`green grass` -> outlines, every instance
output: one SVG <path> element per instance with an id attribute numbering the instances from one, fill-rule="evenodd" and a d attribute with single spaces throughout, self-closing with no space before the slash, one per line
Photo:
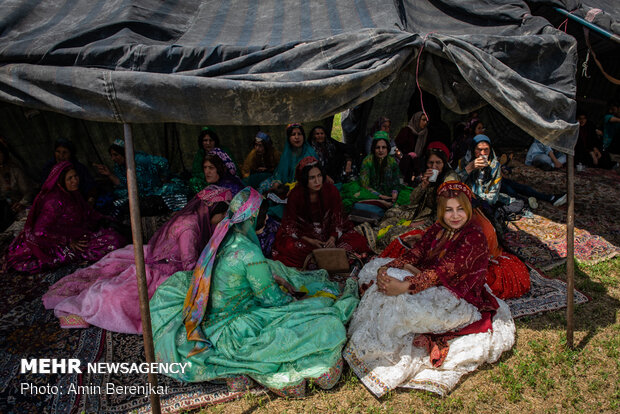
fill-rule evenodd
<path id="1" fill-rule="evenodd" d="M 374 398 L 364 387 L 350 369 L 345 369 L 342 378 L 333 390 L 325 391 L 312 386 L 304 400 L 283 399 L 272 395 L 253 396 L 213 407 L 203 408 L 203 413 L 396 413 L 578 413 L 616 413 L 620 411 L 620 321 L 617 313 L 620 308 L 620 257 L 594 265 L 576 264 L 575 286 L 593 300 L 575 308 L 574 350 L 566 347 L 566 309 L 516 320 L 517 334 L 515 346 L 494 364 L 485 364 L 475 372 L 463 377 L 457 387 L 444 399 L 429 393 L 399 389 L 380 399 Z M 565 265 L 546 274 L 565 280 Z"/>

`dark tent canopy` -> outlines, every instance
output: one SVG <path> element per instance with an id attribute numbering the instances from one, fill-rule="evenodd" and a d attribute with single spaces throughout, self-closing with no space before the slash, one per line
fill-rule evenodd
<path id="1" fill-rule="evenodd" d="M 574 39 L 550 25 L 546 19 L 532 15 L 525 1 L 475 0 L 347 0 L 303 1 L 281 0 L 242 1 L 236 0 L 70 0 L 0 0 L 0 101 L 88 120 L 119 123 L 166 123 L 233 125 L 280 125 L 295 120 L 308 121 L 322 119 L 363 102 L 386 90 L 402 70 L 417 71 L 419 87 L 436 96 L 447 109 L 464 114 L 487 103 L 524 131 L 561 150 L 571 153 L 576 138 L 575 109 L 576 45 Z"/>

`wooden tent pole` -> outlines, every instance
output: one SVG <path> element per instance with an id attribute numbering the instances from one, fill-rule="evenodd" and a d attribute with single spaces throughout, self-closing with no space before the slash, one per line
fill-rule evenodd
<path id="1" fill-rule="evenodd" d="M 134 153 L 134 149 L 131 125 L 124 123 L 125 153 L 130 214 L 136 269 L 136 273 L 139 296 L 145 354 L 147 363 L 155 363 L 154 348 L 150 315 L 148 292 L 146 281 L 146 277 L 143 246 L 141 219 L 139 204 Z M 155 393 L 150 392 L 151 412 L 157 414 L 161 414 L 159 395 Z M 148 373 L 148 381 L 155 390 L 157 386 L 157 376 L 153 373 Z"/>
<path id="2" fill-rule="evenodd" d="M 573 319 L 574 311 L 574 272 L 575 268 L 574 263 L 574 202 L 575 198 L 574 191 L 574 156 L 569 154 L 567 164 L 567 190 L 568 198 L 567 221 L 567 264 L 566 268 L 567 280 L 567 312 L 566 316 L 567 322 L 567 329 L 566 336 L 568 348 L 573 348 L 573 335 L 574 323 Z"/>

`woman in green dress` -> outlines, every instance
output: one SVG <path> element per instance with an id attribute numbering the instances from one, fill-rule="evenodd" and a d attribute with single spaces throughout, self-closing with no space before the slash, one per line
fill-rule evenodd
<path id="1" fill-rule="evenodd" d="M 233 390 L 248 386 L 253 380 L 281 395 L 297 397 L 304 396 L 307 379 L 312 379 L 319 387 L 330 388 L 339 380 L 342 368 L 341 352 L 346 340 L 345 325 L 359 302 L 355 281 L 349 280 L 342 294 L 337 284 L 329 281 L 325 271 L 300 272 L 276 262 L 265 260 L 255 233 L 256 220 L 261 202 L 259 193 L 248 187 L 235 196 L 231 202 L 227 216 L 217 227 L 208 245 L 202 253 L 194 272 L 177 272 L 158 288 L 150 302 L 156 355 L 158 362 L 178 362 L 189 363 L 183 373 L 170 375 L 182 381 L 194 382 L 224 379 Z M 295 298 L 306 294 L 300 301 Z"/>

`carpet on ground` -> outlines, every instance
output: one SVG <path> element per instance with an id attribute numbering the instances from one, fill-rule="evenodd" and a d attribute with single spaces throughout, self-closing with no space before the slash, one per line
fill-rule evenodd
<path id="1" fill-rule="evenodd" d="M 531 290 L 519 298 L 505 300 L 509 307 L 513 318 L 535 315 L 544 312 L 553 311 L 566 308 L 567 304 L 567 286 L 565 282 L 561 280 L 544 277 L 540 272 L 530 266 L 530 274 Z M 588 297 L 575 289 L 574 294 L 574 301 L 575 305 L 583 304 L 589 301 Z"/>
<path id="2" fill-rule="evenodd" d="M 565 262 L 567 257 L 566 224 L 553 221 L 545 217 L 534 214 L 533 217 L 523 217 L 517 221 L 510 222 L 508 226 L 509 231 L 504 234 L 504 243 L 507 248 L 518 256 L 525 262 L 543 270 L 548 270 Z M 595 264 L 613 257 L 620 253 L 620 249 L 601 236 L 593 234 L 586 230 L 575 228 L 575 258 L 582 263 L 589 264 Z"/>
<path id="3" fill-rule="evenodd" d="M 108 383 L 118 386 L 147 384 L 146 375 L 104 374 L 92 374 L 87 372 L 86 365 L 93 362 L 145 362 L 142 336 L 115 333 L 92 327 L 85 329 L 61 329 L 52 311 L 44 309 L 41 298 L 50 285 L 79 267 L 72 265 L 55 271 L 32 275 L 25 275 L 12 272 L 3 274 L 4 299 L 0 303 L 0 413 L 92 413 L 150 412 L 150 402 L 147 395 L 118 394 L 104 394 Z M 160 385 L 167 386 L 167 395 L 161 398 L 162 412 L 170 413 L 190 410 L 211 404 L 216 404 L 243 396 L 243 392 L 229 392 L 225 384 L 202 383 L 198 384 L 185 384 L 159 374 L 158 379 Z M 82 374 L 20 374 L 21 359 L 52 358 L 63 359 L 76 358 L 81 361 Z M 88 385 L 101 387 L 102 392 L 80 395 L 69 390 L 93 390 L 97 388 L 77 388 Z M 34 392 L 34 387 L 44 387 L 49 386 L 58 387 L 59 393 Z M 260 387 L 249 391 L 253 393 L 264 392 Z M 22 384 L 27 384 L 29 388 L 22 390 Z"/>

